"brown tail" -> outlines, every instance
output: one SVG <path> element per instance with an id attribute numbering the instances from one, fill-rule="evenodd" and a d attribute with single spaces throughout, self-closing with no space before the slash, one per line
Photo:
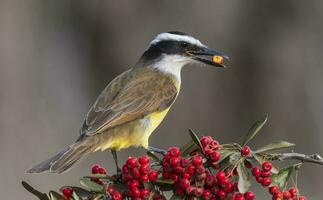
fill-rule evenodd
<path id="1" fill-rule="evenodd" d="M 92 142 L 94 141 L 86 141 L 86 139 L 84 140 L 78 141 L 52 157 L 28 170 L 27 171 L 26 173 L 39 173 L 46 172 L 57 173 L 59 174 L 65 172 L 71 168 L 79 161 L 87 156 L 87 155 L 95 150 L 95 146 Z"/>

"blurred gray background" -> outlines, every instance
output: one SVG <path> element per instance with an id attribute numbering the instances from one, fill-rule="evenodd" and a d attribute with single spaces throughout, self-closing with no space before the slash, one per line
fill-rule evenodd
<path id="1" fill-rule="evenodd" d="M 25 175 L 25 170 L 50 156 L 73 142 L 77 136 L 84 116 L 102 89 L 117 75 L 133 65 L 155 35 L 160 32 L 172 30 L 180 30 L 193 35 L 209 46 L 227 53 L 232 58 L 226 70 L 194 66 L 188 66 L 183 70 L 182 87 L 181 93 L 172 110 L 150 140 L 151 145 L 166 148 L 172 145 L 180 145 L 188 140 L 187 129 L 192 128 L 198 131 L 200 135 L 211 135 L 223 142 L 241 141 L 251 124 L 263 114 L 269 113 L 268 125 L 250 146 L 257 147 L 270 141 L 285 140 L 296 143 L 296 151 L 307 153 L 323 152 L 323 94 L 322 90 L 323 78 L 323 25 L 323 1 L 318 0 L 314 1 L 266 1 L 210 0 L 196 1 L 180 0 L 176 1 L 126 0 L 121 1 L 93 0 L 70 1 L 64 0 L 47 1 L 41 0 L 19 1 L 15 0 L 0 0 L 0 189 L 1 199 L 36 199 L 19 185 L 21 180 L 25 180 L 45 192 L 51 189 L 56 189 L 65 184 L 78 184 L 78 177 L 89 173 L 91 163 L 102 163 L 110 172 L 115 170 L 111 155 L 107 152 L 94 154 L 68 173 L 61 175 L 46 174 L 38 175 Z M 323 167 L 307 164 L 301 172 L 299 183 L 302 193 L 313 199 L 322 199 L 322 191 Z M 128 156 L 142 154 L 144 150 L 131 148 L 120 153 L 122 161 Z M 261 188 L 256 187 L 259 195 L 264 192 Z M 266 190 L 265 195 L 258 199 L 268 199 Z"/>

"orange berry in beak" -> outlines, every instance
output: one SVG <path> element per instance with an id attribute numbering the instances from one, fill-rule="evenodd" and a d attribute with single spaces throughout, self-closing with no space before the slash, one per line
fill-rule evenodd
<path id="1" fill-rule="evenodd" d="M 216 55 L 212 57 L 212 61 L 215 63 L 220 64 L 223 62 L 224 58 L 221 56 Z"/>

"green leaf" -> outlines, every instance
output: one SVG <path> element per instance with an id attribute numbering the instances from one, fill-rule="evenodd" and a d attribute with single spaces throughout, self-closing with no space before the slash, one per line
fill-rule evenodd
<path id="1" fill-rule="evenodd" d="M 25 189 L 36 196 L 41 200 L 49 200 L 49 198 L 47 194 L 40 192 L 32 187 L 32 186 L 27 183 L 28 182 L 22 181 L 22 184 Z"/>
<path id="2" fill-rule="evenodd" d="M 293 172 L 294 172 L 295 168 L 294 166 L 290 166 L 292 167 L 288 167 L 280 170 L 278 173 L 271 176 L 272 180 L 272 184 L 275 185 L 276 185 L 282 188 L 283 186 L 284 188 L 286 184 L 290 177 Z"/>
<path id="3" fill-rule="evenodd" d="M 265 124 L 268 118 L 268 116 L 266 115 L 264 116 L 260 119 L 255 122 L 249 130 L 247 135 L 246 138 L 245 138 L 242 146 L 245 146 L 249 141 L 253 139 L 256 135 L 262 128 Z"/>
<path id="4" fill-rule="evenodd" d="M 173 180 L 163 179 L 159 179 L 155 181 L 154 180 L 154 185 L 158 186 L 158 188 L 162 191 L 169 191 L 174 189 L 174 185 L 173 187 L 174 182 Z"/>
<path id="5" fill-rule="evenodd" d="M 151 158 L 157 162 L 160 163 L 161 161 L 155 154 L 149 151 L 147 151 L 146 154 Z"/>
<path id="6" fill-rule="evenodd" d="M 53 200 L 63 200 L 64 199 L 62 195 L 57 192 L 53 191 L 50 191 L 49 194 L 50 199 Z"/>
<path id="7" fill-rule="evenodd" d="M 291 147 L 296 145 L 295 144 L 284 141 L 276 141 L 278 142 L 271 143 L 255 151 L 255 153 L 259 153 L 275 150 Z"/>
<path id="8" fill-rule="evenodd" d="M 249 174 L 247 170 L 246 170 L 243 161 L 241 164 L 240 162 L 238 166 L 237 167 L 238 176 L 239 176 L 238 182 L 238 186 L 239 192 L 243 194 L 248 191 L 249 187 L 250 189 L 251 184 L 249 180 Z"/>
<path id="9" fill-rule="evenodd" d="M 263 162 L 268 161 L 264 159 L 260 156 L 256 154 L 253 154 L 253 156 L 257 162 L 258 162 L 261 166 Z M 277 174 L 279 170 L 278 170 L 274 165 L 271 170 L 271 171 L 273 174 Z"/>
<path id="10" fill-rule="evenodd" d="M 237 151 L 233 150 L 230 150 L 222 149 L 220 150 L 219 151 L 219 152 L 221 156 L 220 160 L 217 162 L 220 163 L 225 159 L 230 156 Z"/>
<path id="11" fill-rule="evenodd" d="M 181 154 L 184 158 L 185 157 L 187 156 L 197 148 L 196 144 L 191 140 L 192 141 L 190 141 L 184 145 L 184 146 L 180 148 Z"/>
<path id="12" fill-rule="evenodd" d="M 193 130 L 189 129 L 189 132 L 190 136 L 195 144 L 200 148 L 203 153 L 203 148 L 200 142 L 199 137 L 195 134 Z"/>
<path id="13" fill-rule="evenodd" d="M 85 178 L 81 178 L 80 183 L 82 185 L 90 190 L 94 192 L 102 192 L 104 188 L 103 186 L 94 182 L 89 179 Z"/>
<path id="14" fill-rule="evenodd" d="M 93 195 L 93 193 L 87 190 L 80 187 L 68 186 L 66 186 L 72 188 L 73 190 L 77 195 L 79 197 L 82 199 L 90 199 Z"/>
<path id="15" fill-rule="evenodd" d="M 74 200 L 80 200 L 79 196 L 74 192 L 73 192 L 72 196 Z"/>
<path id="16" fill-rule="evenodd" d="M 84 178 L 88 178 L 101 179 L 110 180 L 114 180 L 114 178 L 108 175 L 104 174 L 95 174 L 88 176 L 84 176 Z"/>
<path id="17" fill-rule="evenodd" d="M 157 184 L 165 184 L 170 185 L 174 184 L 174 181 L 170 179 L 159 179 L 155 181 L 153 181 Z"/>

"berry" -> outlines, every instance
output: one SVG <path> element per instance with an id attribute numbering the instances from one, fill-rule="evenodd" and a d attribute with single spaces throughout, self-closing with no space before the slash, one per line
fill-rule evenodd
<path id="1" fill-rule="evenodd" d="M 234 200 L 245 200 L 244 196 L 240 193 L 239 193 L 235 195 Z"/>
<path id="2" fill-rule="evenodd" d="M 180 162 L 180 159 L 177 157 L 173 157 L 170 159 L 170 163 L 172 167 L 174 167 L 179 166 Z"/>
<path id="3" fill-rule="evenodd" d="M 188 165 L 187 172 L 188 174 L 193 175 L 195 174 L 195 166 L 190 165 L 189 167 Z"/>
<path id="4" fill-rule="evenodd" d="M 114 191 L 111 196 L 112 198 L 112 200 L 122 200 L 122 196 L 121 192 L 117 191 Z"/>
<path id="5" fill-rule="evenodd" d="M 138 159 L 134 157 L 129 157 L 126 162 L 128 167 L 130 168 L 134 168 L 138 167 Z"/>
<path id="6" fill-rule="evenodd" d="M 150 190 L 148 189 L 144 189 L 146 188 L 140 190 L 140 197 L 144 199 L 148 199 L 150 195 Z"/>
<path id="7" fill-rule="evenodd" d="M 272 180 L 270 178 L 266 177 L 265 176 L 261 182 L 261 184 L 264 188 L 265 187 L 269 186 L 272 182 Z"/>
<path id="8" fill-rule="evenodd" d="M 248 191 L 244 194 L 244 198 L 247 200 L 254 200 L 255 198 L 255 196 L 253 192 L 249 191 Z"/>
<path id="9" fill-rule="evenodd" d="M 73 189 L 68 187 L 64 187 L 62 190 L 62 194 L 68 199 L 70 199 L 72 197 L 73 193 Z"/>
<path id="10" fill-rule="evenodd" d="M 209 156 L 212 161 L 215 162 L 219 161 L 221 157 L 220 153 L 216 151 L 215 151 L 211 154 L 209 155 L 211 156 Z"/>
<path id="11" fill-rule="evenodd" d="M 249 146 L 243 146 L 241 149 L 241 155 L 246 156 L 248 156 L 250 154 L 251 150 Z"/>
<path id="12" fill-rule="evenodd" d="M 127 185 L 129 189 L 138 188 L 139 186 L 139 182 L 136 180 L 132 180 L 128 182 L 127 181 Z"/>
<path id="13" fill-rule="evenodd" d="M 192 160 L 192 164 L 195 166 L 199 166 L 203 164 L 203 160 L 202 156 L 198 155 L 197 155 L 193 157 Z"/>
<path id="14" fill-rule="evenodd" d="M 197 188 L 194 190 L 194 195 L 197 197 L 203 196 L 202 195 L 204 191 L 204 189 L 202 188 Z"/>
<path id="15" fill-rule="evenodd" d="M 217 193 L 217 197 L 218 195 L 219 199 L 225 199 L 227 197 L 227 193 L 223 190 L 218 190 Z"/>
<path id="16" fill-rule="evenodd" d="M 258 177 L 256 177 L 256 181 L 259 183 L 263 183 L 262 182 L 264 178 L 260 176 Z"/>
<path id="17" fill-rule="evenodd" d="M 263 171 L 267 172 L 271 170 L 272 168 L 272 163 L 268 161 L 264 162 L 262 165 Z"/>
<path id="18" fill-rule="evenodd" d="M 112 187 L 114 186 L 109 185 L 106 190 L 109 194 L 111 194 L 116 190 Z"/>
<path id="19" fill-rule="evenodd" d="M 300 196 L 299 195 L 298 200 L 306 200 L 308 199 L 304 196 Z"/>
<path id="20" fill-rule="evenodd" d="M 170 175 L 170 179 L 174 181 L 174 183 L 177 183 L 179 178 L 177 174 L 174 173 Z"/>
<path id="21" fill-rule="evenodd" d="M 200 140 L 201 143 L 203 147 L 205 147 L 213 141 L 213 138 L 210 136 L 203 136 Z"/>
<path id="22" fill-rule="evenodd" d="M 149 178 L 147 174 L 142 175 L 140 177 L 140 181 L 144 183 L 149 181 Z"/>
<path id="23" fill-rule="evenodd" d="M 131 174 L 134 178 L 139 179 L 140 177 L 140 172 L 138 168 L 133 168 L 132 167 Z"/>
<path id="24" fill-rule="evenodd" d="M 262 171 L 261 174 L 262 177 L 267 177 L 271 176 L 271 172 L 269 171 Z"/>
<path id="25" fill-rule="evenodd" d="M 212 194 L 210 190 L 204 190 L 202 195 L 203 199 L 204 200 L 210 200 L 212 196 Z"/>
<path id="26" fill-rule="evenodd" d="M 216 176 L 217 180 L 219 181 L 225 179 L 226 179 L 226 175 L 225 172 L 221 171 L 218 171 L 217 175 Z"/>
<path id="27" fill-rule="evenodd" d="M 183 187 L 185 189 L 189 187 L 190 185 L 190 181 L 188 179 L 184 178 L 182 178 L 180 183 L 181 187 Z"/>
<path id="28" fill-rule="evenodd" d="M 149 164 L 144 164 L 146 165 L 141 165 L 139 169 L 140 174 L 148 174 L 149 173 L 151 169 Z"/>
<path id="29" fill-rule="evenodd" d="M 289 200 L 291 197 L 291 193 L 288 191 L 284 191 L 283 194 L 283 199 L 285 200 Z"/>
<path id="30" fill-rule="evenodd" d="M 290 193 L 292 198 L 296 197 L 297 196 L 297 192 L 298 192 L 296 188 L 297 187 L 291 187 L 289 190 Z"/>
<path id="31" fill-rule="evenodd" d="M 154 181 L 157 180 L 158 176 L 158 172 L 154 170 L 151 170 L 148 175 L 148 177 L 150 181 Z"/>
<path id="32" fill-rule="evenodd" d="M 278 191 L 277 191 L 273 194 L 273 198 L 276 199 L 280 199 L 280 200 L 284 197 L 283 196 L 282 192 Z"/>
<path id="33" fill-rule="evenodd" d="M 164 172 L 166 171 L 162 172 L 162 175 L 163 179 L 169 179 L 170 177 L 170 173 L 168 172 Z"/>
<path id="34" fill-rule="evenodd" d="M 101 167 L 98 169 L 99 173 L 100 174 L 107 174 L 107 171 L 103 168 Z"/>
<path id="35" fill-rule="evenodd" d="M 280 191 L 280 188 L 277 186 L 273 186 L 269 187 L 269 193 L 273 195 L 275 192 Z"/>
<path id="36" fill-rule="evenodd" d="M 180 149 L 177 147 L 171 147 L 168 149 L 168 153 L 169 152 L 171 156 L 176 157 L 178 157 L 180 154 Z"/>
<path id="37" fill-rule="evenodd" d="M 192 176 L 188 173 L 183 173 L 182 176 L 183 178 L 190 179 L 191 177 Z"/>
<path id="38" fill-rule="evenodd" d="M 252 173 L 254 177 L 259 177 L 261 174 L 261 169 L 258 167 L 256 166 L 252 168 Z"/>
<path id="39" fill-rule="evenodd" d="M 189 159 L 185 158 L 181 158 L 180 161 L 180 166 L 183 167 L 187 167 L 188 166 L 190 162 Z"/>
<path id="40" fill-rule="evenodd" d="M 93 175 L 94 174 L 98 174 L 99 172 L 99 168 L 101 168 L 101 166 L 97 164 L 96 164 L 94 165 L 93 165 L 91 169 Z"/>
<path id="41" fill-rule="evenodd" d="M 132 188 L 130 194 L 132 197 L 137 198 L 135 197 L 140 197 L 141 192 L 140 191 L 138 188 Z"/>
<path id="42" fill-rule="evenodd" d="M 146 155 L 142 156 L 139 158 L 139 163 L 142 165 L 147 165 L 149 162 L 149 157 Z"/>

